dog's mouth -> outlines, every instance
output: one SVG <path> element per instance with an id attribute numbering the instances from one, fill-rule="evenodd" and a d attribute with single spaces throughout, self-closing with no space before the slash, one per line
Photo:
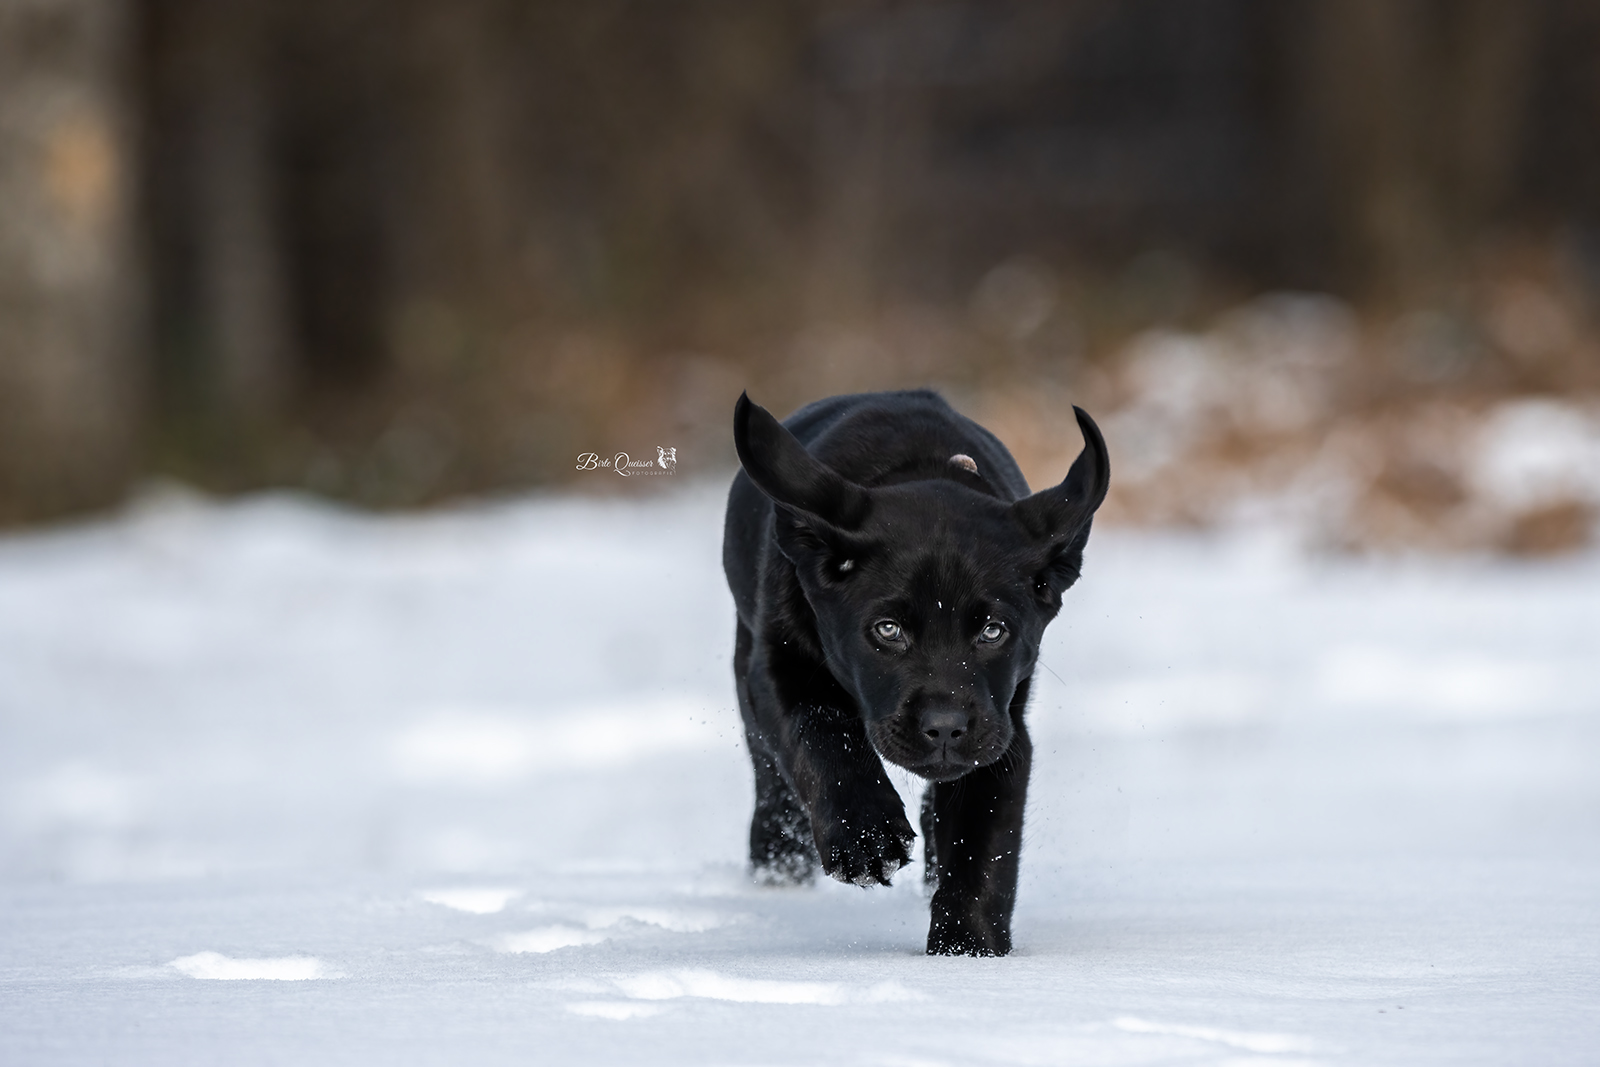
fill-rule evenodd
<path id="1" fill-rule="evenodd" d="M 982 761 L 967 759 L 936 759 L 936 760 L 905 768 L 920 777 L 932 782 L 946 782 L 955 780 L 983 766 Z"/>
<path id="2" fill-rule="evenodd" d="M 967 741 L 930 745 L 905 724 L 887 723 L 868 731 L 874 746 L 884 759 L 928 781 L 937 782 L 952 781 L 997 761 L 1004 755 L 1006 746 L 990 731 L 983 731 L 987 736 L 970 737 Z"/>

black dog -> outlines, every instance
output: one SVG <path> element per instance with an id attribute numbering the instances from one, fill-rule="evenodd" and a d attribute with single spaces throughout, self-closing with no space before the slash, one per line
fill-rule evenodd
<path id="1" fill-rule="evenodd" d="M 808 881 L 819 859 L 825 873 L 856 885 L 885 884 L 909 859 L 914 833 L 879 756 L 930 780 L 921 819 L 933 892 L 929 954 L 1004 955 L 1010 948 L 1024 802 L 1032 751 L 1022 718 L 1042 635 L 1079 573 L 1093 514 L 1108 491 L 1109 463 L 1102 436 L 1086 412 L 1074 408 L 1086 445 L 1061 484 L 1032 496 L 1011 455 L 991 433 L 957 413 L 932 391 L 837 396 L 807 406 L 783 424 L 743 395 L 735 408 L 734 436 L 743 469 L 732 485 L 725 527 L 724 568 L 738 609 L 735 679 L 757 786 L 750 841 L 754 872 L 765 881 Z"/>

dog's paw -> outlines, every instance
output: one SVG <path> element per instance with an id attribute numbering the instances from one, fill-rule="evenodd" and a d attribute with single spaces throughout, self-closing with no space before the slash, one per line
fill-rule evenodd
<path id="1" fill-rule="evenodd" d="M 930 909 L 931 920 L 926 951 L 930 955 L 1005 956 L 1012 950 L 1009 922 L 988 922 L 978 915 L 973 901 L 957 899 L 948 891 L 938 891 L 934 895 Z"/>
<path id="2" fill-rule="evenodd" d="M 999 940 L 982 932 L 963 928 L 935 927 L 930 929 L 926 951 L 926 955 L 992 957 L 1005 956 L 1011 952 L 1009 938 Z"/>
<path id="3" fill-rule="evenodd" d="M 816 833 L 816 843 L 823 870 L 836 880 L 865 887 L 877 884 L 889 886 L 893 874 L 910 861 L 915 834 L 897 800 L 897 806 L 868 813 L 852 812 L 847 816 L 830 820 Z"/>

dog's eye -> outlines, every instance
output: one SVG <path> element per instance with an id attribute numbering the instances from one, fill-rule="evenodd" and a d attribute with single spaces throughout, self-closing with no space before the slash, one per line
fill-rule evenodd
<path id="1" fill-rule="evenodd" d="M 980 643 L 994 643 L 999 641 L 1006 633 L 1004 625 L 998 622 L 990 621 L 980 633 L 979 638 Z"/>
<path id="2" fill-rule="evenodd" d="M 875 624 L 874 631 L 878 637 L 887 642 L 898 643 L 904 640 L 902 627 L 893 620 L 884 619 Z"/>

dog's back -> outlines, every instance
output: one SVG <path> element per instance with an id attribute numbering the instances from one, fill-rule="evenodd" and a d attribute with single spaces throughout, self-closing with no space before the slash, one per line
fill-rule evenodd
<path id="1" fill-rule="evenodd" d="M 847 395 L 820 400 L 797 411 L 783 424 L 818 458 L 858 485 L 874 487 L 922 478 L 946 476 L 945 465 L 951 455 L 964 454 L 974 459 L 980 476 L 1002 499 L 1015 500 L 1029 494 L 1026 482 L 1006 448 L 989 431 L 954 410 L 938 393 L 927 389 Z"/>

